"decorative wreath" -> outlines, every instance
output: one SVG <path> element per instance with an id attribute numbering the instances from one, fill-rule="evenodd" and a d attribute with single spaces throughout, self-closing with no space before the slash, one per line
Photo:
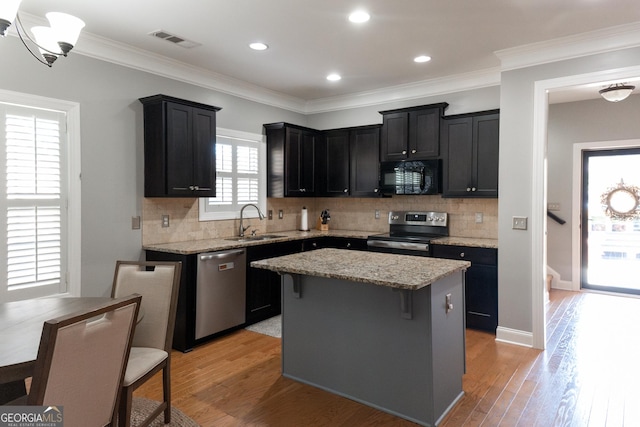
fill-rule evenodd
<path id="1" fill-rule="evenodd" d="M 610 188 L 601 196 L 601 201 L 606 215 L 613 219 L 622 220 L 631 220 L 640 218 L 640 188 L 633 185 L 626 185 L 622 179 L 618 185 Z"/>

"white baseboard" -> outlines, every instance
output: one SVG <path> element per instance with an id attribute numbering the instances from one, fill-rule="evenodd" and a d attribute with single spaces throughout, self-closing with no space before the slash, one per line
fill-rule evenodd
<path id="1" fill-rule="evenodd" d="M 528 347 L 533 347 L 533 336 L 531 332 L 522 331 L 498 326 L 496 330 L 496 341 L 506 343 L 518 345 Z"/>
<path id="2" fill-rule="evenodd" d="M 573 291 L 573 283 L 570 281 L 563 280 L 559 280 L 554 283 L 553 282 L 552 287 L 554 289 L 570 291 Z"/>

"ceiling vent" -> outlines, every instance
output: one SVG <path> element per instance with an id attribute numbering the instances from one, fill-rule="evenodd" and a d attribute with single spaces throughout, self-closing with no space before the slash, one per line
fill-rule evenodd
<path id="1" fill-rule="evenodd" d="M 202 45 L 200 43 L 194 42 L 175 35 L 169 33 L 163 30 L 157 30 L 148 34 L 150 35 L 170 42 L 185 48 L 191 48 Z"/>

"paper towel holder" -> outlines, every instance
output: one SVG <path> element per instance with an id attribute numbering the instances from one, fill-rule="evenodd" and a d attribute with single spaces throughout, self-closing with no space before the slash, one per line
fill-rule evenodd
<path id="1" fill-rule="evenodd" d="M 302 231 L 310 231 L 308 225 L 308 212 L 306 208 L 306 206 L 303 206 L 301 211 L 300 226 L 299 230 Z"/>

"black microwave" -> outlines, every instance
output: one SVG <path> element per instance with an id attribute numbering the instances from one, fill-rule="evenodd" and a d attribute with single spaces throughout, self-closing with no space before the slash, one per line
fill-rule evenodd
<path id="1" fill-rule="evenodd" d="M 404 161 L 384 162 L 380 162 L 380 181 L 379 183 L 382 194 L 426 195 L 431 194 L 440 194 L 442 191 L 442 183 L 441 160 L 437 159 L 429 160 Z"/>

